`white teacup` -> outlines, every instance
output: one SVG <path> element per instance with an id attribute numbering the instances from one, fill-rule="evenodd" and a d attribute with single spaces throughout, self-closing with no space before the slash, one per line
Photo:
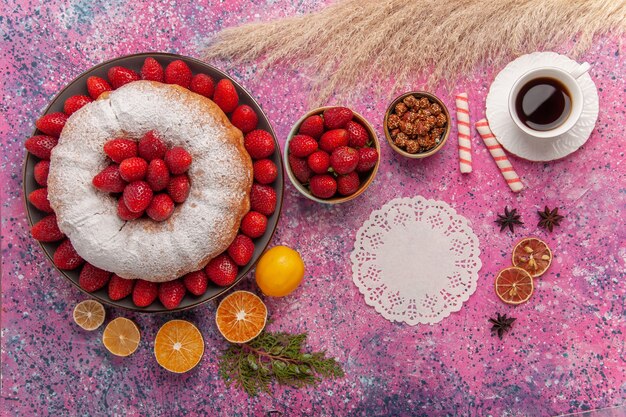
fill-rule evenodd
<path id="1" fill-rule="evenodd" d="M 554 67 L 544 67 L 531 70 L 522 75 L 514 84 L 509 95 L 509 112 L 513 120 L 520 129 L 532 137 L 541 138 L 552 138 L 568 132 L 578 121 L 582 112 L 584 101 L 582 90 L 577 80 L 580 77 L 589 70 L 590 66 L 586 61 L 573 71 L 569 72 L 563 69 Z M 571 107 L 569 115 L 561 124 L 550 130 L 536 130 L 529 127 L 522 122 L 519 117 L 516 110 L 516 100 L 520 92 L 525 85 L 531 81 L 538 78 L 550 78 L 555 79 L 565 86 L 570 97 L 571 103 Z"/>

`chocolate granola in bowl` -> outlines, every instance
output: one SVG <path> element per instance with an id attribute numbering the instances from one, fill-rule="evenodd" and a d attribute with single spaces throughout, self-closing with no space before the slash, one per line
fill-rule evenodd
<path id="1" fill-rule="evenodd" d="M 438 98 L 431 94 L 423 92 L 409 92 L 394 100 L 387 111 L 384 124 L 387 139 L 394 149 L 403 155 L 414 158 L 421 158 L 432 154 L 442 147 L 448 136 L 450 118 L 446 107 Z"/>

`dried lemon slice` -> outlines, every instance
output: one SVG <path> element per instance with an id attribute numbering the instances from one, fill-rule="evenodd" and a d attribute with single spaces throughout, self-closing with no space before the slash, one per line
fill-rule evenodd
<path id="1" fill-rule="evenodd" d="M 105 311 L 103 305 L 97 301 L 93 300 L 85 300 L 76 305 L 73 312 L 73 319 L 79 326 L 85 330 L 92 331 L 100 327 L 103 323 L 105 319 Z"/>
<path id="2" fill-rule="evenodd" d="M 122 317 L 118 317 L 110 322 L 106 327 L 103 333 L 103 344 L 112 354 L 123 357 L 131 355 L 137 348 L 141 339 L 139 329 L 133 321 Z"/>
<path id="3" fill-rule="evenodd" d="M 520 304 L 528 301 L 534 291 L 533 278 L 528 272 L 521 268 L 515 267 L 509 267 L 500 271 L 497 276 L 495 282 L 495 291 L 501 300 L 508 304 Z"/>
<path id="4" fill-rule="evenodd" d="M 537 238 L 531 237 L 522 240 L 516 245 L 513 251 L 512 260 L 513 265 L 525 270 L 534 278 L 538 277 L 544 274 L 550 266 L 553 258 L 552 252 L 546 243 Z"/>

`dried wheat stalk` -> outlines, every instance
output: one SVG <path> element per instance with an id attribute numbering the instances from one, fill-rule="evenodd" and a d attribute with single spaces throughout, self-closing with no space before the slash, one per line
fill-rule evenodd
<path id="1" fill-rule="evenodd" d="M 386 90 L 389 94 L 415 80 L 421 75 L 427 75 L 430 88 L 444 79 L 450 85 L 480 64 L 499 66 L 512 57 L 529 52 L 560 47 L 575 38 L 576 42 L 568 53 L 574 58 L 588 49 L 595 35 L 613 35 L 626 33 L 626 0 L 345 0 L 329 6 L 316 13 L 263 23 L 255 23 L 223 30 L 210 40 L 204 55 L 208 59 L 226 59 L 236 64 L 258 60 L 260 73 L 269 66 L 281 62 L 315 75 L 312 81 L 312 104 L 322 103 L 334 94 L 350 100 L 346 92 L 356 93 L 373 82 L 392 79 L 395 84 Z"/>

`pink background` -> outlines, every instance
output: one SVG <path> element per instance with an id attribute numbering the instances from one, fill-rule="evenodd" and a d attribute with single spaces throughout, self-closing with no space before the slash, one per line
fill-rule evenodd
<path id="1" fill-rule="evenodd" d="M 562 160 L 549 163 L 533 163 L 510 158 L 527 188 L 518 196 L 510 192 L 478 136 L 474 133 L 474 173 L 463 176 L 458 172 L 457 152 L 452 139 L 439 154 L 422 161 L 403 159 L 382 142 L 382 161 L 378 175 L 367 192 L 352 202 L 334 207 L 320 205 L 304 199 L 287 183 L 282 217 L 273 242 L 299 249 L 308 267 L 304 283 L 293 295 L 283 299 L 265 298 L 273 321 L 270 330 L 309 332 L 309 347 L 326 350 L 343 364 L 347 377 L 302 390 L 273 386 L 274 395 L 251 398 L 234 388 L 227 389 L 217 374 L 217 357 L 226 344 L 214 326 L 215 302 L 189 312 L 166 315 L 143 315 L 107 308 L 108 318 L 124 315 L 139 323 L 143 339 L 138 351 L 126 360 L 112 357 L 100 343 L 102 328 L 92 333 L 81 331 L 71 320 L 72 307 L 85 297 L 53 269 L 28 231 L 21 189 L 23 143 L 33 129 L 34 121 L 56 92 L 84 70 L 104 60 L 135 52 L 162 51 L 200 57 L 204 40 L 216 30 L 244 22 L 305 13 L 323 7 L 316 2 L 257 1 L 199 2 L 177 6 L 118 1 L 37 2 L 33 0 L 2 4 L 0 74 L 3 82 L 0 121 L 2 148 L 2 416 L 131 415 L 265 415 L 273 409 L 288 415 L 343 416 L 456 416 L 548 416 L 626 403 L 626 311 L 625 248 L 626 170 L 624 151 L 626 68 L 618 40 L 600 39 L 583 58 L 592 64 L 591 75 L 599 89 L 600 111 L 597 127 L 584 148 Z M 349 257 L 356 232 L 372 211 L 394 197 L 419 195 L 445 201 L 470 220 L 481 243 L 483 265 L 476 292 L 461 310 L 435 326 L 411 326 L 387 322 L 366 304 L 352 281 Z M 256 97 L 271 120 L 282 145 L 293 123 L 307 110 L 306 75 L 280 65 L 257 80 L 254 65 L 231 67 L 223 63 L 213 63 L 230 72 Z M 556 255 L 552 268 L 537 284 L 535 295 L 525 304 L 514 308 L 499 302 L 492 288 L 496 272 L 509 264 L 512 245 L 525 235 L 536 235 L 547 240 Z M 184 375 L 172 375 L 158 366 L 151 350 L 157 329 L 171 318 L 189 319 L 199 326 L 207 347 L 199 367 Z M 470 92 L 472 121 L 484 117 L 484 100 L 491 81 L 500 68 L 478 68 L 459 87 Z M 373 95 L 351 105 L 373 123 L 384 143 L 381 124 L 388 101 L 385 86 L 375 86 Z M 526 225 L 515 233 L 499 232 L 493 221 L 506 205 L 518 208 Z M 567 217 L 552 235 L 536 227 L 537 208 L 558 206 Z M 498 312 L 518 317 L 513 330 L 501 341 L 490 336 L 487 319 Z M 453 94 L 441 88 L 437 93 L 453 110 Z M 239 287 L 258 292 L 252 278 Z M 406 88 L 421 88 L 420 79 Z"/>

